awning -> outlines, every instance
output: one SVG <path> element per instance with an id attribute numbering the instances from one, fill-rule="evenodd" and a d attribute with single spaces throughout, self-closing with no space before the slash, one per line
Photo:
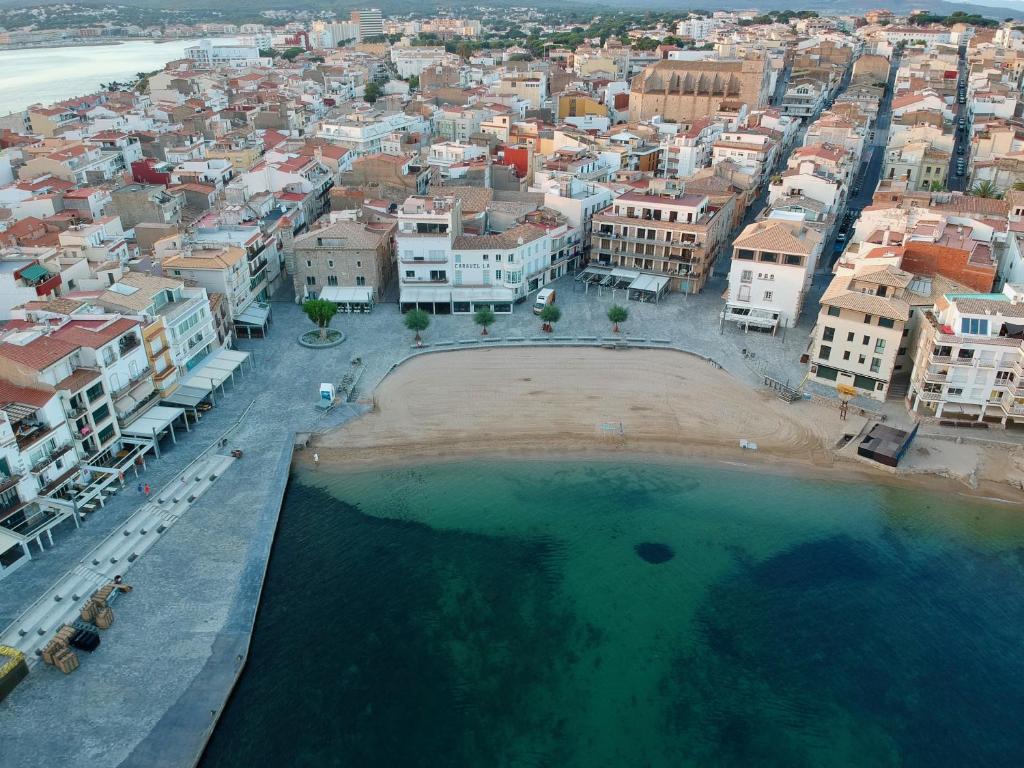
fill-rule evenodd
<path id="1" fill-rule="evenodd" d="M 154 406 L 146 414 L 122 429 L 122 434 L 134 437 L 153 437 L 154 434 L 158 435 L 166 429 L 178 418 L 184 416 L 185 412 L 183 408 L 163 406 Z"/>
<path id="2" fill-rule="evenodd" d="M 222 348 L 204 358 L 181 382 L 178 389 L 182 387 L 200 389 L 207 393 L 224 384 L 249 356 L 250 353 Z"/>
<path id="3" fill-rule="evenodd" d="M 342 304 L 372 304 L 372 289 L 365 287 L 351 287 L 329 286 L 322 289 L 319 298 L 335 303 Z"/>
<path id="4" fill-rule="evenodd" d="M 634 280 L 639 277 L 641 273 L 637 271 L 630 270 L 619 268 L 613 268 L 610 273 L 612 277 L 620 278 L 626 280 Z"/>
<path id="5" fill-rule="evenodd" d="M 270 314 L 270 307 L 261 305 L 257 303 L 253 303 L 242 312 L 235 320 L 235 322 L 256 327 L 263 327 L 267 324 Z"/>
<path id="6" fill-rule="evenodd" d="M 209 395 L 209 389 L 207 388 L 179 385 L 173 392 L 162 399 L 160 403 L 176 406 L 180 406 L 190 408 L 194 408 Z"/>
<path id="7" fill-rule="evenodd" d="M 409 304 L 450 303 L 451 299 L 451 289 L 446 287 L 403 287 L 400 296 L 400 304 Z"/>
<path id="8" fill-rule="evenodd" d="M 456 291 L 452 297 L 454 301 L 485 302 L 491 302 L 506 303 L 513 302 L 515 298 L 515 294 L 512 289 L 498 288 L 464 288 Z"/>
<path id="9" fill-rule="evenodd" d="M 0 527 L 0 555 L 15 546 L 19 545 L 22 540 L 13 534 Z"/>
<path id="10" fill-rule="evenodd" d="M 669 281 L 668 277 L 649 275 L 641 275 L 629 285 L 629 289 L 639 291 L 649 292 L 657 294 L 661 293 L 666 287 Z"/>
<path id="11" fill-rule="evenodd" d="M 22 279 L 31 281 L 48 278 L 50 274 L 47 269 L 42 266 L 37 264 L 33 264 L 23 269 L 20 274 Z"/>

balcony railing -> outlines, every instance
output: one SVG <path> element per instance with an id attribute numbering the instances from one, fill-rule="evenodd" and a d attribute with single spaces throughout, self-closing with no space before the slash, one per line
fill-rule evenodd
<path id="1" fill-rule="evenodd" d="M 32 474 L 38 474 L 45 470 L 49 465 L 68 452 L 72 447 L 72 443 L 68 441 L 53 449 L 48 455 L 37 462 L 30 470 Z"/>

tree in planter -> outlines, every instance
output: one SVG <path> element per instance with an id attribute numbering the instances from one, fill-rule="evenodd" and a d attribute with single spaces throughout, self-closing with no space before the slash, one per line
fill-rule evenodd
<path id="1" fill-rule="evenodd" d="M 619 305 L 612 305 L 608 310 L 607 315 L 608 319 L 613 325 L 613 332 L 618 334 L 620 330 L 619 324 L 624 322 L 628 319 L 629 313 L 627 309 Z"/>
<path id="2" fill-rule="evenodd" d="M 326 340 L 329 325 L 332 319 L 337 312 L 337 305 L 333 302 L 321 299 L 307 299 L 302 306 L 303 310 L 309 319 L 320 328 L 320 340 Z"/>
<path id="3" fill-rule="evenodd" d="M 482 306 L 474 313 L 474 322 L 483 329 L 480 335 L 488 335 L 488 327 L 495 322 L 496 318 L 495 314 L 491 308 L 486 306 Z"/>
<path id="4" fill-rule="evenodd" d="M 553 329 L 553 324 L 558 322 L 561 316 L 561 312 L 559 308 L 553 304 L 547 304 L 541 311 L 540 316 L 542 323 L 542 330 L 550 333 Z"/>
<path id="5" fill-rule="evenodd" d="M 430 315 L 425 311 L 417 308 L 408 311 L 404 316 L 404 324 L 407 329 L 415 332 L 415 341 L 417 345 L 421 345 L 421 338 L 420 333 L 428 328 L 430 324 Z"/>

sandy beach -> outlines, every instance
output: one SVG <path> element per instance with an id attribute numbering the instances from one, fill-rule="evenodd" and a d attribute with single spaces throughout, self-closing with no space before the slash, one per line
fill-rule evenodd
<path id="1" fill-rule="evenodd" d="M 342 428 L 317 436 L 313 444 L 323 465 L 351 466 L 488 457 L 591 456 L 597 458 L 624 455 L 772 464 L 780 468 L 877 478 L 878 482 L 947 483 L 958 491 L 1020 501 L 1024 462 L 1017 451 L 919 437 L 906 474 L 892 475 L 852 457 L 852 446 L 841 452 L 836 450 L 844 434 L 858 434 L 866 419 L 856 414 L 841 422 L 838 410 L 811 401 L 787 404 L 765 390 L 755 390 L 699 358 L 670 350 L 623 350 L 530 347 L 460 350 L 414 357 L 387 376 L 374 393 L 374 411 Z M 757 444 L 757 451 L 740 448 L 741 439 Z M 307 451 L 297 461 L 309 463 L 313 451 Z"/>

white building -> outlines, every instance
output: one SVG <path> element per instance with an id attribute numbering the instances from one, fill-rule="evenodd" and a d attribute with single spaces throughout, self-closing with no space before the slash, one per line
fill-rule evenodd
<path id="1" fill-rule="evenodd" d="M 189 47 L 186 51 L 186 56 L 200 68 L 211 68 L 223 66 L 238 67 L 256 66 L 261 63 L 259 48 L 254 45 L 224 45 L 209 39 L 202 39 L 197 46 Z"/>
<path id="2" fill-rule="evenodd" d="M 732 322 L 743 328 L 774 332 L 779 326 L 792 327 L 797 324 L 823 245 L 824 237 L 801 220 L 795 221 L 784 218 L 768 218 L 748 225 L 734 241 L 734 250 L 730 268 L 726 307 L 722 316 L 723 321 Z"/>
<path id="3" fill-rule="evenodd" d="M 545 282 L 552 257 L 551 237 L 545 228 L 531 224 L 518 224 L 505 231 L 491 234 L 471 235 L 463 233 L 461 206 L 459 198 L 412 196 L 399 209 L 396 242 L 400 280 L 400 304 L 402 311 L 418 307 L 437 314 L 470 313 L 483 306 L 488 306 L 496 313 L 511 313 L 514 302 L 527 296 L 531 282 L 539 286 Z"/>

